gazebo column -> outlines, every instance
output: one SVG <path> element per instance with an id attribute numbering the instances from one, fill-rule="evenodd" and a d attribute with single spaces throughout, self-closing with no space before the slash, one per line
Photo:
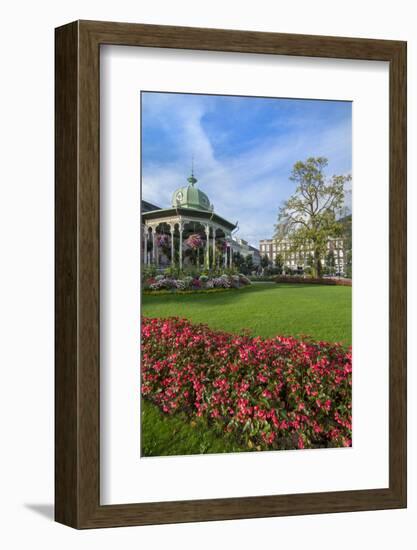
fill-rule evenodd
<path id="1" fill-rule="evenodd" d="M 154 227 L 152 227 L 152 264 L 153 262 L 156 266 L 156 228 Z"/>
<path id="2" fill-rule="evenodd" d="M 155 227 L 155 263 L 156 267 L 159 267 L 159 248 L 157 242 L 158 234 Z"/>
<path id="3" fill-rule="evenodd" d="M 144 248 L 143 252 L 144 256 L 143 257 L 143 261 L 144 265 L 147 265 L 148 263 L 148 228 L 149 227 L 145 226 L 144 233 Z"/>
<path id="4" fill-rule="evenodd" d="M 216 252 L 215 247 L 216 241 L 215 243 L 216 235 L 216 229 L 217 228 L 213 227 L 213 235 L 212 248 L 213 252 L 212 255 L 212 266 L 214 270 L 216 266 Z"/>
<path id="5" fill-rule="evenodd" d="M 170 228 L 171 244 L 171 267 L 174 267 L 174 238 L 175 224 L 170 224 Z"/>
<path id="6" fill-rule="evenodd" d="M 179 267 L 181 271 L 182 269 L 182 252 L 183 234 L 183 224 L 181 223 L 179 223 Z"/>
<path id="7" fill-rule="evenodd" d="M 159 245 L 157 241 L 157 236 L 158 234 L 156 230 L 157 230 L 158 224 L 155 228 L 155 258 L 156 266 L 159 267 L 160 255 Z"/>
<path id="8" fill-rule="evenodd" d="M 205 228 L 206 236 L 206 250 L 205 265 L 206 269 L 209 269 L 209 259 L 210 231 L 210 225 L 207 224 Z"/>
<path id="9" fill-rule="evenodd" d="M 152 228 L 148 228 L 148 245 L 149 249 L 148 254 L 148 264 L 151 265 L 152 263 L 152 253 L 153 255 L 152 246 Z"/>

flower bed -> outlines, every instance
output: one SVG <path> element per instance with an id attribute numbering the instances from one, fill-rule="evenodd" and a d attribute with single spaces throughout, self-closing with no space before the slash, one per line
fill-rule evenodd
<path id="1" fill-rule="evenodd" d="M 250 281 L 253 282 L 275 282 L 275 276 L 249 276 Z"/>
<path id="2" fill-rule="evenodd" d="M 250 285 L 251 281 L 243 274 L 233 275 L 224 274 L 217 277 L 205 275 L 201 275 L 197 277 L 187 276 L 180 278 L 176 278 L 164 275 L 159 275 L 146 279 L 143 284 L 145 293 L 154 293 L 162 291 L 204 291 L 204 290 L 241 288 Z"/>
<path id="3" fill-rule="evenodd" d="M 236 438 L 249 449 L 288 449 L 351 446 L 351 353 L 340 345 L 283 337 L 263 339 L 245 334 L 237 335 L 211 330 L 204 325 L 195 325 L 186 320 L 177 318 L 159 319 L 142 318 L 142 395 L 169 415 L 181 410 L 191 419 L 195 417 L 204 417 L 219 430 L 235 434 Z"/>
<path id="4" fill-rule="evenodd" d="M 238 289 L 230 288 L 213 288 L 203 289 L 196 289 L 182 290 L 176 289 L 175 291 L 171 290 L 166 290 L 162 289 L 158 290 L 144 289 L 143 291 L 143 295 L 148 296 L 153 296 L 170 295 L 174 293 L 183 295 L 196 294 L 216 294 L 220 293 L 229 292 Z M 245 288 L 249 288 L 249 286 L 244 287 L 240 287 L 239 291 Z"/>
<path id="5" fill-rule="evenodd" d="M 277 283 L 288 283 L 311 284 L 332 285 L 341 286 L 352 286 L 352 280 L 344 278 L 316 278 L 297 276 L 278 276 L 273 279 Z"/>

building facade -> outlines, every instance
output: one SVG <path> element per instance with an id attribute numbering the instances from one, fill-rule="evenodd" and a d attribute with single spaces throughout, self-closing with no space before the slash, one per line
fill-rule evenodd
<path id="1" fill-rule="evenodd" d="M 249 244 L 246 240 L 238 238 L 232 238 L 231 245 L 233 253 L 239 253 L 245 258 L 251 256 L 254 267 L 258 267 L 260 264 L 260 258 L 261 258 L 259 250 Z"/>
<path id="2" fill-rule="evenodd" d="M 271 265 L 275 265 L 277 255 L 281 256 L 284 267 L 288 267 L 293 270 L 309 268 L 309 263 L 313 252 L 312 248 L 308 246 L 301 247 L 296 251 L 292 250 L 290 241 L 286 239 L 281 239 L 273 238 L 271 239 L 264 239 L 260 241 L 260 257 L 267 256 Z M 348 252 L 347 247 L 347 239 L 341 238 L 329 238 L 327 242 L 327 254 L 332 252 L 334 261 L 334 270 L 340 273 L 344 273 L 346 269 L 347 256 Z M 321 261 L 324 267 L 326 260 L 324 257 Z"/>

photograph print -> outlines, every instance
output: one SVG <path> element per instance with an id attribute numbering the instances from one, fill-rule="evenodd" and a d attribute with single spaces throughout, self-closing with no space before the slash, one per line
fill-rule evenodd
<path id="1" fill-rule="evenodd" d="M 151 91 L 140 93 L 141 113 L 141 272 L 140 457 L 339 448 L 352 446 L 352 102 L 344 101 L 192 94 Z"/>

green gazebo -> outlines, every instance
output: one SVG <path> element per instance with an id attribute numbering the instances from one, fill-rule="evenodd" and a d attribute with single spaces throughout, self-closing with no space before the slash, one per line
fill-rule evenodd
<path id="1" fill-rule="evenodd" d="M 214 208 L 206 194 L 197 187 L 197 180 L 192 172 L 188 180 L 188 185 L 178 188 L 173 194 L 171 208 L 154 210 L 142 213 L 143 240 L 142 249 L 144 265 L 154 264 L 158 267 L 177 264 L 181 270 L 192 252 L 199 266 L 201 259 L 203 265 L 206 269 L 217 266 L 231 267 L 233 254 L 232 249 L 232 232 L 237 228 L 237 223 L 231 223 L 214 212 Z"/>

